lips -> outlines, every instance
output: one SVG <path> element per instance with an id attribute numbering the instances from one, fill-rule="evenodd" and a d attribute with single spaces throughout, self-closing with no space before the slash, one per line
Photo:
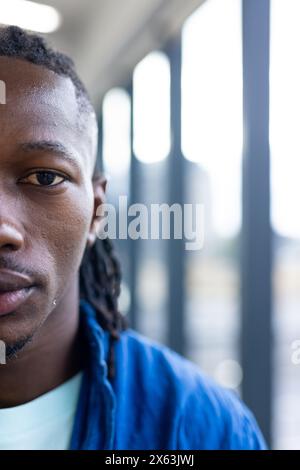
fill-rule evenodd
<path id="1" fill-rule="evenodd" d="M 0 316 L 2 316 L 12 312 L 22 305 L 27 299 L 35 287 L 32 279 L 25 275 L 8 270 L 4 269 L 0 269 Z"/>

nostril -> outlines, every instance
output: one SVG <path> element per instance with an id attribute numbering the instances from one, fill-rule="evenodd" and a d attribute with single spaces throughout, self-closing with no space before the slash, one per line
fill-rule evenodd
<path id="1" fill-rule="evenodd" d="M 15 251 L 21 248 L 23 244 L 24 241 L 23 236 L 20 231 L 10 224 L 5 223 L 1 223 L 3 224 L 0 224 L 0 250 L 11 251 Z"/>
<path id="2" fill-rule="evenodd" d="M 3 250 L 10 251 L 14 251 L 18 250 L 18 246 L 9 243 L 4 245 L 1 247 L 0 245 L 0 249 Z"/>

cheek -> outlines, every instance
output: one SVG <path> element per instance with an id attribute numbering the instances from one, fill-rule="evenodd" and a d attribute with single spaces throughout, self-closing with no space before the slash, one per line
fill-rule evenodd
<path id="1" fill-rule="evenodd" d="M 86 243 L 87 235 L 89 227 L 89 219 L 86 213 L 82 213 L 78 208 L 72 208 L 66 215 L 66 217 L 56 217 L 51 226 L 51 238 L 48 237 L 48 248 L 52 257 L 55 261 L 56 274 L 65 278 L 67 273 L 74 273 L 79 267 L 80 263 Z"/>
<path id="2" fill-rule="evenodd" d="M 51 261 L 53 274 L 52 281 L 56 280 L 56 286 L 52 286 L 56 291 L 58 286 L 65 285 L 71 277 L 73 277 L 79 268 L 86 244 L 87 237 L 91 222 L 93 213 L 93 196 L 82 191 L 75 194 L 70 192 L 66 195 L 51 199 L 51 196 L 46 206 L 36 208 L 34 219 L 32 225 L 35 229 L 34 239 L 41 245 L 42 252 L 48 255 Z"/>
<path id="3" fill-rule="evenodd" d="M 52 222 L 52 231 L 51 238 L 52 244 L 49 248 L 52 252 L 53 257 L 56 261 L 56 270 L 57 276 L 61 277 L 64 281 L 77 271 L 79 268 L 85 247 L 92 216 L 92 208 L 80 204 L 75 206 L 72 204 L 65 204 L 59 213 Z"/>

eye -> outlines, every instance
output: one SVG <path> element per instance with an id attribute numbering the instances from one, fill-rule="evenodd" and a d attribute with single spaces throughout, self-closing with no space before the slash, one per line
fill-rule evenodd
<path id="1" fill-rule="evenodd" d="M 21 181 L 27 183 L 39 186 L 48 186 L 46 187 L 52 186 L 50 187 L 56 186 L 60 184 L 66 180 L 67 178 L 58 173 L 51 171 L 37 171 L 23 178 Z"/>

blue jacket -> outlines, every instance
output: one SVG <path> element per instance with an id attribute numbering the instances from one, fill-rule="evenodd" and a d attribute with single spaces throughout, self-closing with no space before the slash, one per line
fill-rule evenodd
<path id="1" fill-rule="evenodd" d="M 122 332 L 120 340 L 115 343 L 116 376 L 111 383 L 107 377 L 107 358 L 109 341 L 109 334 L 100 327 L 96 319 L 94 310 L 88 302 L 80 300 L 80 314 L 89 349 L 89 357 L 88 366 L 84 373 L 73 430 L 70 449 L 143 450 L 166 450 L 231 449 L 266 449 L 266 444 L 253 415 L 234 393 L 217 385 L 214 381 L 203 374 L 195 364 L 179 355 L 170 349 L 151 340 L 131 329 Z"/>

